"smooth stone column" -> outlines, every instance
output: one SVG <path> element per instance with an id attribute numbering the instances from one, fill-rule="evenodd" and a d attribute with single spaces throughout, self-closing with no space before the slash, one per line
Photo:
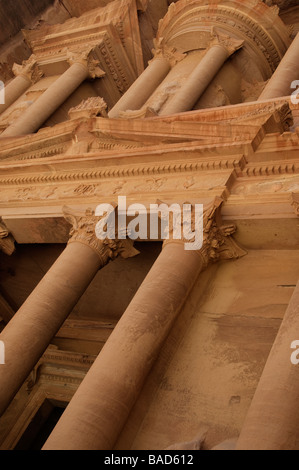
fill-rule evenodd
<path id="1" fill-rule="evenodd" d="M 277 68 L 272 77 L 267 84 L 259 98 L 258 101 L 270 99 L 287 96 L 291 95 L 294 91 L 291 87 L 292 82 L 299 79 L 299 35 L 298 33 Z"/>
<path id="2" fill-rule="evenodd" d="M 7 109 L 26 91 L 32 84 L 31 80 L 27 77 L 20 75 L 11 81 L 8 85 L 4 87 L 4 100 L 5 100 L 4 104 L 0 104 L 0 114 L 2 113 Z"/>
<path id="3" fill-rule="evenodd" d="M 87 215 L 73 221 L 75 228 L 71 232 L 72 238 L 63 252 L 19 310 L 0 334 L 0 340 L 5 344 L 5 365 L 0 367 L 0 415 L 4 412 L 11 401 L 61 326 L 101 267 L 105 265 L 112 259 L 116 258 L 119 254 L 123 257 L 133 256 L 136 252 L 127 250 L 119 252 L 120 247 L 127 241 L 113 241 L 113 244 L 98 240 L 93 232 L 97 219 L 89 213 Z"/>
<path id="4" fill-rule="evenodd" d="M 291 361 L 291 354 L 295 352 L 291 347 L 292 342 L 299 340 L 299 283 L 298 283 L 290 302 L 270 353 L 243 426 L 237 445 L 236 450 L 292 450 L 299 449 L 299 369 L 299 365 L 294 365 Z"/>
<path id="5" fill-rule="evenodd" d="M 170 115 L 191 110 L 201 96 L 229 57 L 231 55 L 237 50 L 241 48 L 244 43 L 240 41 L 231 40 L 229 41 L 220 41 L 210 46 L 206 53 L 200 62 L 195 68 L 186 81 L 175 95 L 166 105 L 160 114 L 161 115 Z"/>
<path id="6" fill-rule="evenodd" d="M 231 258 L 238 255 L 228 246 L 231 236 L 219 232 L 215 220 L 221 203 L 217 200 L 205 213 L 204 225 L 209 233 L 205 232 L 203 248 L 199 251 L 188 251 L 184 249 L 184 243 L 176 240 L 167 242 L 141 286 L 81 384 L 43 448 L 45 450 L 112 450 L 118 436 L 124 425 L 133 406 L 169 332 L 195 281 L 202 269 L 206 268 L 210 260 L 219 258 L 217 251 L 216 232 L 218 233 L 222 248 L 226 246 Z"/>
<path id="7" fill-rule="evenodd" d="M 141 108 L 167 75 L 169 73 L 171 66 L 169 60 L 163 57 L 157 57 L 152 60 L 148 66 L 144 71 L 131 86 L 110 111 L 107 115 L 111 118 L 117 118 L 122 111 L 133 110 L 137 110 Z"/>
<path id="8" fill-rule="evenodd" d="M 33 55 L 26 61 L 24 61 L 22 65 L 14 64 L 13 71 L 16 76 L 4 89 L 5 104 L 0 104 L 0 114 L 10 107 L 30 86 L 41 78 L 43 74 L 39 69 L 37 63 L 36 57 Z"/>
<path id="9" fill-rule="evenodd" d="M 25 111 L 23 115 L 7 128 L 1 135 L 1 137 L 9 137 L 30 134 L 38 130 L 41 126 L 63 103 L 78 87 L 88 76 L 88 67 L 79 62 L 74 64 L 51 85 L 29 108 Z"/>

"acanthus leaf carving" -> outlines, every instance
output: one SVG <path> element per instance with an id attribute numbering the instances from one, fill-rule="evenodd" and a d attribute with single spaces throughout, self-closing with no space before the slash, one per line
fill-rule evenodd
<path id="1" fill-rule="evenodd" d="M 71 65 L 75 63 L 80 63 L 87 68 L 90 78 L 94 79 L 104 77 L 105 73 L 100 66 L 100 62 L 96 56 L 96 52 L 97 46 L 90 48 L 80 48 L 74 51 L 68 50 L 67 52 L 67 56 L 69 64 Z"/>
<path id="2" fill-rule="evenodd" d="M 91 209 L 87 209 L 84 215 L 76 216 L 69 207 L 65 206 L 63 208 L 63 213 L 65 218 L 72 226 L 70 233 L 69 243 L 78 242 L 85 244 L 94 250 L 100 258 L 103 266 L 115 259 L 119 256 L 126 259 L 138 255 L 139 251 L 134 248 L 133 241 L 127 238 L 123 239 L 117 239 L 117 233 L 115 239 L 106 238 L 102 240 L 97 237 L 96 232 L 96 225 L 107 215 L 101 216 L 96 216 L 94 211 Z M 114 208 L 114 216 L 117 217 L 117 206 L 113 204 Z"/>
<path id="3" fill-rule="evenodd" d="M 203 219 L 203 245 L 199 252 L 203 259 L 206 266 L 211 262 L 216 262 L 222 260 L 237 259 L 246 255 L 247 251 L 240 247 L 233 238 L 232 236 L 236 231 L 236 227 L 234 224 L 224 225 L 221 218 L 221 207 L 223 203 L 223 198 L 216 197 L 214 201 L 204 208 Z"/>
<path id="4" fill-rule="evenodd" d="M 43 77 L 43 73 L 41 69 L 40 69 L 38 65 L 36 56 L 33 53 L 27 61 L 23 61 L 22 65 L 16 64 L 16 62 L 13 66 L 12 70 L 15 76 L 23 76 L 33 84 L 37 82 Z"/>
<path id="5" fill-rule="evenodd" d="M 153 58 L 149 63 L 149 64 L 154 60 L 161 57 L 167 59 L 172 67 L 173 67 L 187 56 L 188 55 L 184 53 L 180 53 L 175 47 L 170 47 L 163 43 L 163 38 L 159 38 L 158 40 L 154 38 L 154 49 L 152 50 Z"/>
<path id="6" fill-rule="evenodd" d="M 202 247 L 196 251 L 202 258 L 204 269 L 211 263 L 214 263 L 221 260 L 237 259 L 246 255 L 247 251 L 240 247 L 233 238 L 232 236 L 236 231 L 236 227 L 234 224 L 224 225 L 221 218 L 221 207 L 223 203 L 223 199 L 217 196 L 211 203 L 203 206 L 203 212 L 202 216 L 203 226 L 203 240 Z M 170 211 L 169 224 L 169 239 L 164 241 L 164 245 L 175 241 L 178 242 L 177 236 L 173 237 L 174 233 L 173 215 Z M 188 230 L 192 234 L 194 233 L 196 220 L 195 215 L 195 206 L 191 204 L 191 226 L 189 227 L 184 226 L 184 234 L 186 235 Z M 179 241 L 183 243 L 190 243 L 192 237 L 189 236 L 185 238 L 182 237 Z"/>

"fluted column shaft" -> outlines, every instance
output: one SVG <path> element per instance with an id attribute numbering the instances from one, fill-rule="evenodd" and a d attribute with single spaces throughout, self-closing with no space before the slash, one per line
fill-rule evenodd
<path id="1" fill-rule="evenodd" d="M 294 365 L 291 361 L 292 350 L 291 345 L 295 340 L 299 340 L 299 282 L 291 299 L 262 374 L 240 435 L 237 445 L 237 450 L 290 450 L 299 449 L 299 430 L 298 426 L 299 420 L 299 382 L 298 365 Z"/>
<path id="2" fill-rule="evenodd" d="M 84 64 L 80 62 L 72 64 L 69 69 L 60 76 L 22 115 L 1 134 L 1 137 L 9 137 L 33 133 L 38 130 L 41 126 L 63 103 L 78 87 L 89 75 L 88 67 Z"/>
<path id="3" fill-rule="evenodd" d="M 171 67 L 169 60 L 163 57 L 155 57 L 141 75 L 137 79 L 115 105 L 107 115 L 111 118 L 117 118 L 122 111 L 133 110 L 137 110 L 141 108 L 167 75 Z"/>
<path id="4" fill-rule="evenodd" d="M 264 89 L 258 100 L 260 101 L 270 99 L 291 95 L 294 90 L 290 88 L 293 81 L 299 80 L 299 34 L 297 34 L 291 45 L 282 59 L 279 65 L 271 78 Z"/>
<path id="5" fill-rule="evenodd" d="M 188 251 L 184 249 L 184 244 L 179 241 L 171 241 L 166 244 L 141 286 L 72 399 L 59 422 L 45 444 L 44 450 L 104 450 L 113 449 L 118 436 L 124 425 L 132 408 L 168 334 L 198 275 L 212 257 L 217 243 L 214 238 L 218 228 L 213 224 L 216 205 L 206 212 L 206 224 L 209 228 L 209 234 L 214 240 L 205 240 L 201 251 Z M 219 235 L 223 242 L 221 246 L 225 246 L 226 236 Z"/>
<path id="6" fill-rule="evenodd" d="M 191 110 L 201 96 L 224 64 L 231 54 L 241 47 L 242 43 L 239 42 L 233 47 L 220 43 L 214 44 L 209 48 L 202 59 L 176 94 L 166 105 L 160 114 L 161 115 L 170 115 Z"/>

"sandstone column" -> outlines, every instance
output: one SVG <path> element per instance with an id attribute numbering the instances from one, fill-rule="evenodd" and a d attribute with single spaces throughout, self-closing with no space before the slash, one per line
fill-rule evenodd
<path id="1" fill-rule="evenodd" d="M 161 56 L 160 56 L 153 59 L 144 71 L 131 86 L 110 111 L 107 115 L 111 118 L 117 118 L 120 112 L 130 110 L 136 110 L 140 109 L 167 75 L 171 67 L 169 60 Z"/>
<path id="2" fill-rule="evenodd" d="M 69 69 L 65 72 L 26 110 L 26 112 L 7 128 L 1 135 L 1 137 L 9 137 L 28 134 L 37 131 L 40 127 L 63 103 L 78 87 L 79 85 L 91 75 L 93 78 L 103 76 L 104 72 L 94 65 L 95 61 L 91 60 L 89 53 L 78 55 L 73 61 Z M 91 73 L 90 66 L 94 67 Z"/>
<path id="3" fill-rule="evenodd" d="M 243 42 L 222 36 L 218 36 L 212 43 L 202 59 L 176 94 L 166 105 L 160 114 L 161 115 L 170 115 L 191 110 L 201 96 L 219 71 L 226 61 L 232 54 L 243 46 Z"/>
<path id="4" fill-rule="evenodd" d="M 291 45 L 282 59 L 279 65 L 260 96 L 259 101 L 291 95 L 294 90 L 290 88 L 293 81 L 299 80 L 299 34 L 297 34 Z"/>
<path id="5" fill-rule="evenodd" d="M 0 335 L 0 340 L 4 342 L 6 362 L 0 369 L 0 415 L 3 413 L 49 344 L 100 268 L 119 255 L 126 257 L 134 256 L 137 252 L 129 240 L 97 240 L 95 233 L 95 223 L 101 219 L 94 216 L 91 211 L 87 211 L 86 215 L 79 218 L 67 216 L 74 226 L 71 232 L 71 238 L 66 248 L 6 327 Z"/>
<path id="6" fill-rule="evenodd" d="M 64 449 L 69 450 L 112 450 L 116 440 L 127 419 L 131 409 L 158 354 L 182 306 L 198 275 L 212 260 L 234 258 L 245 254 L 234 243 L 230 235 L 235 229 L 231 227 L 221 227 L 218 219 L 222 200 L 217 199 L 204 213 L 204 241 L 201 251 L 188 251 L 184 249 L 184 243 L 178 240 L 168 241 L 141 286 L 83 381 L 45 445 L 44 450 Z"/>
<path id="7" fill-rule="evenodd" d="M 298 372 L 299 364 L 293 364 L 290 356 L 294 353 L 297 360 L 299 356 L 294 349 L 293 341 L 298 341 L 294 348 L 299 349 L 299 282 L 298 282 L 283 319 L 278 333 L 271 350 L 244 423 L 237 445 L 236 450 L 290 450 L 299 449 L 299 431 L 298 427 L 299 417 L 299 376 Z M 299 217 L 299 193 L 292 193 L 292 202 L 295 212 Z"/>
<path id="8" fill-rule="evenodd" d="M 43 75 L 41 71 L 38 67 L 36 58 L 33 54 L 28 60 L 23 62 L 23 65 L 14 64 L 13 71 L 16 76 L 16 78 L 9 83 L 5 88 L 4 94 L 5 96 L 5 103 L 0 105 L 0 114 L 2 113 L 12 105 L 31 85 L 40 79 Z"/>
<path id="9" fill-rule="evenodd" d="M 236 449 L 241 450 L 293 450 L 299 448 L 299 430 L 298 426 L 299 418 L 299 380 L 298 365 L 292 364 L 291 359 L 292 350 L 291 346 L 292 342 L 299 339 L 299 283 L 298 283 L 290 302 L 261 377 L 240 435 Z"/>

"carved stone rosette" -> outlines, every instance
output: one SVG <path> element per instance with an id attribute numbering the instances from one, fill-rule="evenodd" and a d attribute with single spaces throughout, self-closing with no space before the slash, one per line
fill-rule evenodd
<path id="1" fill-rule="evenodd" d="M 72 226 L 70 233 L 69 243 L 77 242 L 85 244 L 95 251 L 100 258 L 103 266 L 104 266 L 119 256 L 123 258 L 128 258 L 136 256 L 139 252 L 133 246 L 133 241 L 126 239 L 122 240 L 105 238 L 103 241 L 97 238 L 95 230 L 97 223 L 103 218 L 101 217 L 95 216 L 95 212 L 91 209 L 87 209 L 85 215 L 79 216 L 74 215 L 70 209 L 64 206 L 63 209 L 64 217 Z"/>
<path id="2" fill-rule="evenodd" d="M 5 254 L 10 255 L 15 252 L 15 247 L 14 243 L 15 241 L 12 235 L 11 235 L 2 221 L 0 221 L 0 250 L 4 252 Z"/>
<path id="3" fill-rule="evenodd" d="M 43 77 L 43 73 L 41 69 L 38 67 L 37 60 L 36 56 L 33 54 L 28 60 L 24 61 L 23 61 L 22 65 L 16 64 L 17 63 L 14 64 L 12 69 L 15 76 L 21 76 L 25 78 L 33 84 L 37 82 Z"/>
<path id="4" fill-rule="evenodd" d="M 292 205 L 294 208 L 296 215 L 299 216 L 299 193 L 292 193 Z"/>
<path id="5" fill-rule="evenodd" d="M 214 201 L 204 207 L 203 214 L 203 243 L 201 249 L 195 251 L 201 256 L 203 263 L 203 268 L 206 268 L 212 262 L 216 262 L 222 260 L 237 259 L 246 255 L 248 252 L 239 246 L 232 237 L 232 234 L 236 232 L 236 227 L 234 224 L 228 225 L 223 225 L 221 218 L 221 206 L 223 202 L 223 198 L 216 197 Z M 172 236 L 173 232 L 173 225 L 170 216 L 170 229 L 169 231 L 170 239 L 164 241 L 164 245 L 175 242 L 190 243 L 190 239 L 175 240 Z M 191 221 L 191 228 L 194 233 L 195 224 L 194 215 L 194 206 L 192 206 Z"/>
<path id="6" fill-rule="evenodd" d="M 100 63 L 96 56 L 96 51 L 97 47 L 92 47 L 94 48 L 81 49 L 74 51 L 68 51 L 67 54 L 69 64 L 72 65 L 75 63 L 79 63 L 86 67 L 88 70 L 90 78 L 94 79 L 104 77 L 105 73 L 100 67 Z"/>

